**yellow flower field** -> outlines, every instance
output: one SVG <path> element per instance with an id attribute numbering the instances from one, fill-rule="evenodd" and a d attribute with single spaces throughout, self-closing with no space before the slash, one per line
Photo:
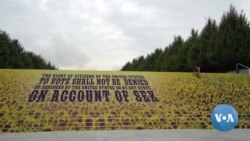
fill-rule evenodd
<path id="1" fill-rule="evenodd" d="M 0 72 L 0 127 L 3 132 L 22 132 L 45 131 L 95 130 L 134 129 L 212 129 L 212 125 L 210 121 L 210 114 L 217 104 L 226 103 L 232 105 L 237 111 L 239 115 L 239 122 L 236 128 L 250 128 L 250 75 L 203 73 L 200 79 L 196 77 L 191 73 L 148 72 L 133 72 L 111 71 L 71 71 L 49 70 L 18 70 L 2 69 Z M 120 102 L 116 100 L 112 90 L 110 96 L 110 101 L 92 102 L 85 101 L 79 102 L 64 101 L 52 102 L 47 98 L 42 102 L 28 101 L 29 96 L 40 79 L 42 74 L 64 74 L 121 75 L 141 75 L 145 77 L 155 95 L 160 100 L 157 102 L 139 102 L 132 96 L 132 91 L 129 89 L 129 102 L 124 101 Z M 53 95 L 50 90 L 48 95 Z"/>

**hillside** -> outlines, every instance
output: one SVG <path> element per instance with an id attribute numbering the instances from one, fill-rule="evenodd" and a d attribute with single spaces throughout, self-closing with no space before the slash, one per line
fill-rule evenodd
<path id="1" fill-rule="evenodd" d="M 132 60 L 124 65 L 121 70 L 130 71 L 172 71 L 174 72 L 179 71 L 184 72 L 193 70 L 194 66 L 198 64 L 203 72 L 226 72 L 235 70 L 236 63 L 241 63 L 250 67 L 250 29 L 249 22 L 246 16 L 243 11 L 240 14 L 231 4 L 229 11 L 223 14 L 220 21 L 218 25 L 216 21 L 209 18 L 208 19 L 206 24 L 200 32 L 194 29 L 191 30 L 191 35 L 185 40 L 180 36 L 175 36 L 173 42 L 163 49 L 156 49 L 153 53 L 149 54 L 145 57 L 141 56 Z"/>
<path id="2" fill-rule="evenodd" d="M 45 61 L 40 55 L 37 55 L 32 52 L 26 51 L 24 49 L 18 41 L 19 40 L 14 39 L 11 39 L 9 35 L 5 32 L 0 30 L 0 68 L 4 68 L 23 69 L 56 69 L 55 66 L 51 65 L 50 62 Z"/>
<path id="3" fill-rule="evenodd" d="M 246 128 L 250 129 L 250 75 L 202 73 L 200 80 L 191 73 L 149 72 L 132 72 L 84 71 L 79 71 L 27 70 L 0 70 L 0 126 L 3 132 L 18 132 L 41 131 L 56 131 L 81 130 L 142 129 L 211 129 L 210 114 L 217 104 L 226 103 L 234 106 L 239 115 L 239 122 L 236 128 Z M 65 93 L 66 99 L 62 95 L 62 90 L 56 91 L 58 90 L 45 88 L 48 92 L 46 98 L 42 101 L 40 95 L 37 100 L 33 94 L 37 94 L 34 89 L 40 90 L 37 86 L 42 76 L 53 76 L 73 75 L 79 78 L 90 78 L 97 75 L 117 77 L 124 78 L 128 76 L 135 78 L 144 77 L 147 82 L 143 81 L 130 81 L 128 86 L 143 87 L 140 91 L 148 92 L 149 90 L 153 92 L 155 98 L 143 99 L 146 93 L 139 98 L 133 90 L 128 90 L 128 99 L 118 102 L 113 89 L 114 85 L 109 84 L 100 85 L 102 89 L 96 89 L 102 91 L 107 89 L 110 93 L 108 102 L 107 100 L 97 101 L 96 94 L 85 99 L 79 97 L 79 91 L 85 89 L 75 87 L 78 95 L 76 98 L 69 96 L 75 91 L 71 88 L 64 91 L 69 93 Z M 91 90 L 93 86 L 97 86 L 95 81 L 81 81 L 81 83 L 87 83 L 83 86 L 90 84 L 86 89 Z M 69 86 L 73 83 L 77 83 L 80 85 L 77 81 L 70 81 Z M 44 83 L 47 81 L 43 80 L 40 82 Z M 121 85 L 126 85 L 122 82 Z"/>

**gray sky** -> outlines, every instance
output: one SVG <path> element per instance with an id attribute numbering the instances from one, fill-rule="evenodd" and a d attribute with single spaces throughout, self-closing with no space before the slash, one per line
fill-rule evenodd
<path id="1" fill-rule="evenodd" d="M 44 58 L 61 69 L 92 70 L 118 70 L 127 62 L 132 60 L 133 58 L 153 52 L 157 48 L 164 48 L 173 41 L 174 35 L 180 35 L 185 39 L 190 35 L 191 27 L 200 31 L 206 22 L 206 18 L 210 17 L 218 22 L 224 12 L 228 11 L 230 4 L 233 4 L 239 12 L 243 9 L 247 16 L 250 17 L 250 2 L 247 0 L 187 0 L 111 0 L 0 0 L 0 28 L 10 34 L 11 37 L 18 39 L 25 49 L 42 55 Z"/>

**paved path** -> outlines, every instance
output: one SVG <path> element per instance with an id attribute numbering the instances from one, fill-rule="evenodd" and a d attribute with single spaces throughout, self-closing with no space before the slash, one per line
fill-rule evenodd
<path id="1" fill-rule="evenodd" d="M 166 141 L 220 141 L 250 141 L 250 129 L 239 129 L 224 133 L 215 130 L 211 130 L 183 129 L 171 129 L 169 130 L 130 130 L 96 131 L 70 131 L 48 132 L 40 132 L 18 133 L 6 133 L 0 134 L 0 141 L 58 141 L 81 141 L 85 140 L 106 141 L 161 141 L 165 140 Z"/>

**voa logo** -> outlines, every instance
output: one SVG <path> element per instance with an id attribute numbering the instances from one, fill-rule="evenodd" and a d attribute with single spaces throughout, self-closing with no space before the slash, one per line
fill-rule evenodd
<path id="1" fill-rule="evenodd" d="M 214 127 L 215 128 L 220 131 L 224 132 L 229 131 L 233 129 L 234 129 L 238 122 L 238 114 L 236 110 L 231 106 L 227 104 L 220 104 L 222 105 L 218 105 L 213 111 L 211 115 L 211 121 Z"/>
<path id="2" fill-rule="evenodd" d="M 215 114 L 216 121 L 219 122 L 225 121 L 226 122 L 234 122 L 234 119 L 232 114 L 222 115 L 224 114 Z"/>

